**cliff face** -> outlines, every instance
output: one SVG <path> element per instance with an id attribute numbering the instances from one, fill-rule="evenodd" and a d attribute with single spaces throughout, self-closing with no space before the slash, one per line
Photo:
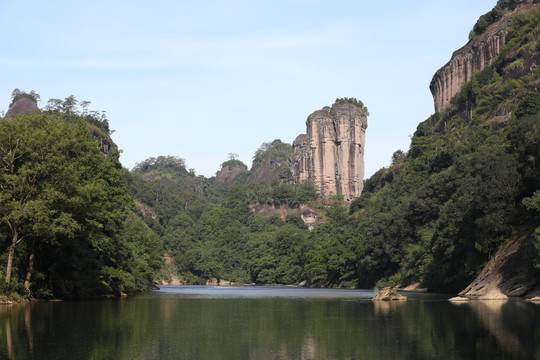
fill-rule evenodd
<path id="1" fill-rule="evenodd" d="M 490 65 L 492 61 L 500 52 L 501 48 L 506 42 L 506 32 L 498 27 L 494 27 L 496 28 L 483 34 L 471 41 L 465 46 L 455 52 L 450 60 L 445 66 L 438 70 L 434 76 L 430 85 L 430 89 L 434 99 L 435 112 L 443 111 L 449 103 L 451 98 L 460 90 L 462 85 L 471 79 L 473 72 L 479 71 Z"/>
<path id="2" fill-rule="evenodd" d="M 354 104 L 346 103 L 335 103 L 329 112 L 323 110 L 315 112 L 309 116 L 306 123 L 308 133 L 297 136 L 293 144 L 293 150 L 296 155 L 292 159 L 291 171 L 294 181 L 302 182 L 312 178 L 323 197 L 338 194 L 343 195 L 344 199 L 349 201 L 359 196 L 363 189 L 365 132 L 367 127 L 367 118 L 363 110 Z"/>
<path id="3" fill-rule="evenodd" d="M 105 156 L 106 155 L 110 152 L 113 151 L 118 151 L 117 145 L 115 144 L 109 136 L 100 131 L 94 127 L 90 125 L 88 125 L 88 131 L 95 139 L 99 144 L 100 153 Z"/>
<path id="4" fill-rule="evenodd" d="M 289 172 L 288 170 L 287 159 L 281 160 L 275 156 L 269 155 L 271 156 L 266 157 L 263 162 L 253 165 L 249 176 L 246 181 L 248 183 L 254 183 L 276 179 L 280 181 L 289 181 L 288 176 Z"/>
<path id="5" fill-rule="evenodd" d="M 436 72 L 430 84 L 430 89 L 434 99 L 435 112 L 443 111 L 447 106 L 454 95 L 460 90 L 462 85 L 471 79 L 472 74 L 483 69 L 492 63 L 493 59 L 500 53 L 501 49 L 507 42 L 507 33 L 505 29 L 511 19 L 515 14 L 529 12 L 539 8 L 540 4 L 535 4 L 530 1 L 523 1 L 514 11 L 506 10 L 500 20 L 488 27 L 485 32 L 470 41 L 465 46 L 454 52 L 449 62 Z"/>
<path id="6" fill-rule="evenodd" d="M 279 139 L 275 139 L 274 141 L 262 144 L 260 148 L 255 152 L 250 173 L 246 181 L 248 183 L 253 183 L 276 180 L 280 182 L 291 182 L 290 158 L 293 150 L 291 145 L 283 142 Z"/>
<path id="7" fill-rule="evenodd" d="M 491 62 L 500 51 L 506 40 L 506 33 L 503 29 L 487 36 L 481 36 L 475 39 L 465 46 L 454 53 L 451 60 L 442 68 L 436 73 L 430 85 L 430 89 L 434 99 L 436 113 L 443 110 L 449 103 L 451 98 L 460 90 L 462 85 L 471 79 L 473 72 L 480 71 Z"/>
<path id="8" fill-rule="evenodd" d="M 540 295 L 540 280 L 534 277 L 532 267 L 534 255 L 536 250 L 532 241 L 533 234 L 526 234 L 510 242 L 502 247 L 476 278 L 460 295 L 473 298 L 480 298 L 485 295 L 490 291 L 496 289 L 506 296 L 520 296 L 531 297 Z"/>
<path id="9" fill-rule="evenodd" d="M 245 166 L 239 165 L 233 166 L 225 166 L 217 173 L 214 181 L 214 185 L 217 186 L 221 184 L 225 184 L 227 186 L 232 186 L 235 182 L 236 178 L 242 173 L 246 171 Z"/>
<path id="10" fill-rule="evenodd" d="M 38 109 L 38 108 L 35 102 L 27 98 L 22 98 L 18 100 L 8 109 L 8 110 L 5 116 L 6 119 L 10 119 L 20 114 Z"/>

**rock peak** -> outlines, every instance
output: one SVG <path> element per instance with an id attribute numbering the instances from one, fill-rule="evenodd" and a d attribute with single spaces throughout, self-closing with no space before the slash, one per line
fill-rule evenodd
<path id="1" fill-rule="evenodd" d="M 484 32 L 470 40 L 466 45 L 454 52 L 449 62 L 436 72 L 430 84 L 430 90 L 433 96 L 435 109 L 436 113 L 442 111 L 447 107 L 454 95 L 458 93 L 461 89 L 462 85 L 471 80 L 473 73 L 480 71 L 491 64 L 494 59 L 500 52 L 508 40 L 508 35 L 505 28 L 515 14 L 530 12 L 540 8 L 540 4 L 536 3 L 531 0 L 523 0 L 514 8 L 507 8 L 502 14 L 499 20 L 490 25 Z"/>
<path id="2" fill-rule="evenodd" d="M 350 201 L 359 196 L 363 190 L 365 133 L 367 126 L 367 117 L 365 111 L 360 107 L 354 104 L 346 102 L 337 102 L 330 108 L 317 111 L 308 116 L 306 123 L 307 133 L 298 136 L 293 143 L 293 151 L 295 155 L 292 160 L 292 174 L 295 181 L 300 182 L 312 179 L 318 188 L 320 194 L 324 197 L 341 194 L 346 201 Z"/>
<path id="3" fill-rule="evenodd" d="M 5 116 L 6 119 L 10 119 L 22 113 L 29 112 L 38 109 L 36 102 L 28 98 L 24 97 L 17 100 L 13 103 L 7 112 Z"/>

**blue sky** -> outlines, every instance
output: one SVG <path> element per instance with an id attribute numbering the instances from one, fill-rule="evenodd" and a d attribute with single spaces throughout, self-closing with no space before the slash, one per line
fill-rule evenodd
<path id="1" fill-rule="evenodd" d="M 254 153 L 262 143 L 278 139 L 291 143 L 299 133 L 305 133 L 305 120 L 310 113 L 332 103 L 338 97 L 355 97 L 362 100 L 370 111 L 366 136 L 366 178 L 390 162 L 391 154 L 398 149 L 408 150 L 411 136 L 419 123 L 434 112 L 429 83 L 434 73 L 450 59 L 452 52 L 466 44 L 469 32 L 479 16 L 493 8 L 497 0 L 326 1 L 320 0 L 139 1 L 135 0 L 43 1 L 0 0 L 0 110 L 7 111 L 13 88 L 40 93 L 43 108 L 48 99 L 73 95 L 79 100 L 91 101 L 90 110 L 106 110 L 113 133 L 113 139 L 123 151 L 121 161 L 127 169 L 152 156 L 171 155 L 182 157 L 198 175 L 213 176 L 229 153 L 236 153 L 249 167 Z"/>

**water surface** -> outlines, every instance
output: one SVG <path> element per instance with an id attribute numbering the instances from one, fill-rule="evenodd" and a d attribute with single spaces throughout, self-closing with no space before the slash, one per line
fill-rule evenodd
<path id="1" fill-rule="evenodd" d="M 386 359 L 540 359 L 540 306 L 517 300 L 502 302 L 474 302 L 457 305 L 447 302 L 447 295 L 409 294 L 409 301 L 397 303 L 373 303 L 373 291 L 293 288 L 289 287 L 244 287 L 168 286 L 156 291 L 126 298 L 56 303 L 40 303 L 0 307 L 0 359 Z"/>

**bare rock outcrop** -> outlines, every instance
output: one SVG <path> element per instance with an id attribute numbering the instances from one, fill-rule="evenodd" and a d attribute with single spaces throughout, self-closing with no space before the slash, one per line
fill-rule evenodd
<path id="1" fill-rule="evenodd" d="M 507 33 L 502 28 L 501 30 L 489 32 L 483 34 L 455 52 L 450 60 L 445 66 L 438 70 L 434 76 L 430 85 L 430 89 L 434 99 L 435 111 L 438 112 L 444 110 L 454 95 L 460 91 L 462 85 L 471 79 L 473 73 L 481 70 L 490 65 L 492 61 L 500 52 L 501 48 L 506 42 Z"/>
<path id="2" fill-rule="evenodd" d="M 108 135 L 94 127 L 95 126 L 88 125 L 88 131 L 94 138 L 99 144 L 100 153 L 104 156 L 108 154 L 112 151 L 114 152 L 118 151 L 118 147 L 112 140 L 109 135 Z"/>
<path id="3" fill-rule="evenodd" d="M 529 296 L 540 289 L 540 284 L 538 279 L 531 275 L 532 257 L 535 252 L 534 246 L 532 242 L 532 234 L 525 234 L 503 246 L 469 286 L 458 295 L 475 299 L 486 300 L 502 300 L 512 296 Z"/>
<path id="4" fill-rule="evenodd" d="M 267 156 L 262 163 L 254 164 L 246 181 L 246 183 L 255 183 L 264 181 L 268 181 L 276 179 L 280 181 L 287 181 L 291 179 L 289 179 L 290 171 L 288 164 L 287 159 L 281 160 L 274 156 Z"/>
<path id="5" fill-rule="evenodd" d="M 301 218 L 304 223 L 310 231 L 314 229 L 318 225 L 322 224 L 322 220 L 318 213 L 307 205 L 303 204 L 295 208 L 291 208 L 286 205 L 276 206 L 272 204 L 261 204 L 259 203 L 250 205 L 251 210 L 256 214 L 263 216 L 268 217 L 278 214 L 282 220 L 285 221 L 288 215 L 296 215 Z"/>
<path id="6" fill-rule="evenodd" d="M 435 112 L 443 111 L 447 106 L 454 95 L 460 91 L 462 85 L 471 79 L 474 72 L 480 71 L 492 63 L 493 59 L 500 53 L 502 48 L 507 42 L 507 33 L 505 29 L 511 19 L 515 14 L 532 11 L 539 8 L 540 4 L 536 4 L 530 1 L 522 1 L 520 5 L 514 10 L 506 10 L 501 19 L 496 22 L 487 28 L 485 32 L 469 41 L 466 45 L 454 52 L 449 62 L 436 72 L 430 84 L 430 89 L 434 99 Z"/>
<path id="7" fill-rule="evenodd" d="M 311 114 L 306 121 L 307 134 L 298 135 L 293 144 L 293 150 L 296 155 L 292 158 L 292 176 L 295 182 L 303 182 L 309 179 L 313 179 L 323 197 L 340 194 L 349 202 L 360 195 L 363 189 L 365 132 L 367 127 L 367 117 L 362 108 L 353 104 L 344 102 L 336 102 L 329 111 L 323 110 L 317 111 Z"/>
<path id="8" fill-rule="evenodd" d="M 157 212 L 147 205 L 135 200 L 135 204 L 139 209 L 142 215 L 146 217 L 152 218 L 152 219 L 160 221 L 160 218 Z"/>
<path id="9" fill-rule="evenodd" d="M 28 98 L 21 98 L 16 101 L 12 105 L 8 110 L 5 116 L 6 119 L 10 119 L 22 113 L 29 112 L 38 109 L 36 102 Z"/>
<path id="10" fill-rule="evenodd" d="M 240 174 L 246 171 L 246 167 L 242 165 L 235 165 L 233 166 L 225 166 L 217 173 L 214 181 L 214 185 L 217 186 L 221 184 L 225 184 L 227 186 L 232 186 L 237 178 Z"/>
<path id="11" fill-rule="evenodd" d="M 507 300 L 508 296 L 502 293 L 500 289 L 496 286 L 491 286 L 486 289 L 485 293 L 478 298 L 478 300 Z"/>
<path id="12" fill-rule="evenodd" d="M 407 296 L 399 294 L 394 290 L 388 287 L 382 289 L 378 291 L 377 292 L 373 298 L 372 301 L 402 301 L 407 300 Z"/>

